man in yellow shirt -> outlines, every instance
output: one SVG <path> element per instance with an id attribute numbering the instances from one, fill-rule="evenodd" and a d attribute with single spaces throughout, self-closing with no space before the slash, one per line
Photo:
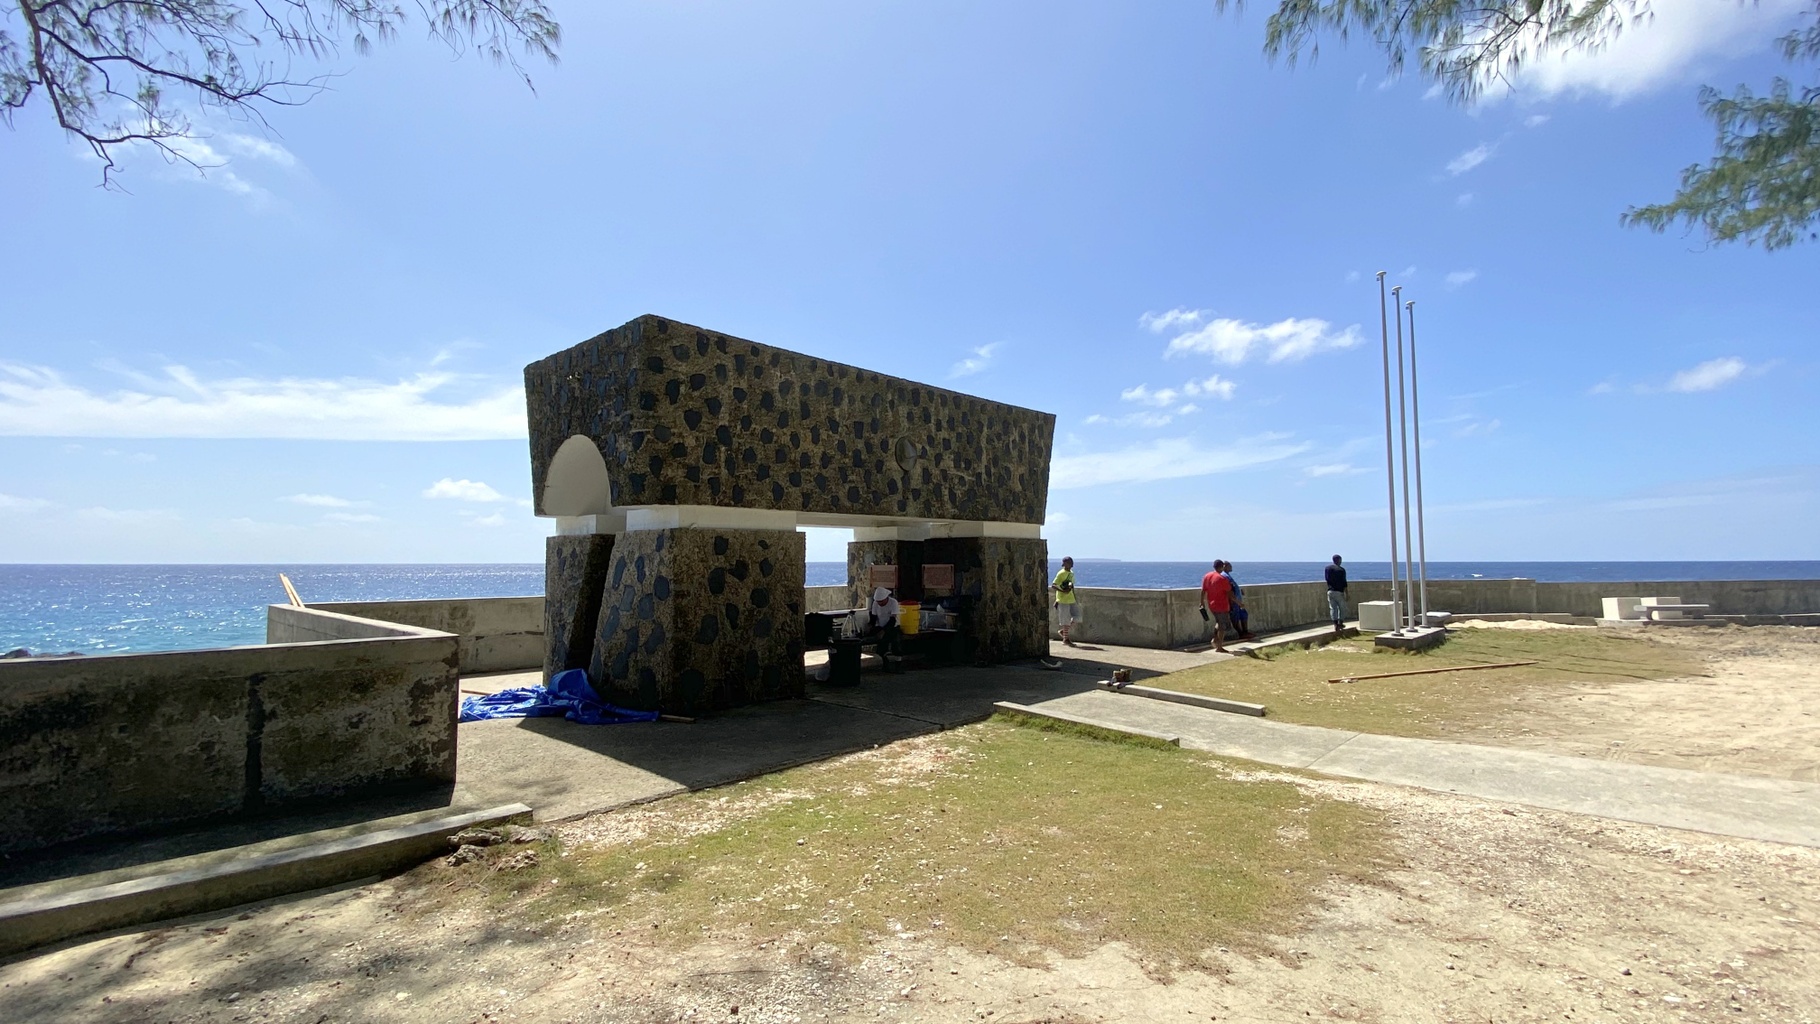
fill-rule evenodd
<path id="1" fill-rule="evenodd" d="M 1055 592 L 1054 605 L 1058 612 L 1059 628 L 1060 636 L 1065 645 L 1074 646 L 1070 636 L 1071 629 L 1079 620 L 1078 600 L 1075 591 L 1075 577 L 1072 557 L 1064 557 L 1061 562 L 1062 567 L 1054 577 L 1052 588 Z"/>

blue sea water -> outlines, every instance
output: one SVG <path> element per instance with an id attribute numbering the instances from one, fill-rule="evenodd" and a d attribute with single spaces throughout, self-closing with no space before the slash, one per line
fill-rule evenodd
<path id="1" fill-rule="evenodd" d="M 284 571 L 307 602 L 539 595 L 544 585 L 541 564 L 326 565 L 0 565 L 0 654 L 20 647 L 39 653 L 105 653 L 193 649 L 263 642 L 266 604 L 286 602 L 277 574 Z M 1730 562 L 1430 562 L 1430 579 L 1525 578 L 1553 581 L 1754 579 L 1820 579 L 1820 561 Z M 1192 562 L 1131 562 L 1079 559 L 1075 568 L 1080 586 L 1149 589 L 1195 587 L 1209 566 Z M 1234 573 L 1242 584 L 1319 580 L 1324 562 L 1239 562 Z M 811 562 L 805 580 L 811 586 L 846 583 L 846 565 L 840 562 Z M 1353 579 L 1387 578 L 1388 562 L 1359 562 L 1347 565 Z"/>

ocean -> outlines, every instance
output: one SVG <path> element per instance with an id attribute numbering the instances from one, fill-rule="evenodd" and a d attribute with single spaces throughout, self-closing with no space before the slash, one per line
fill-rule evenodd
<path id="1" fill-rule="evenodd" d="M 36 653 L 79 652 L 89 654 L 194 649 L 264 642 L 265 605 L 287 601 L 277 574 L 287 574 L 306 602 L 540 595 L 544 584 L 541 564 L 322 565 L 0 565 L 0 654 L 22 647 Z M 1820 579 L 1820 561 L 1691 562 L 1430 562 L 1429 579 L 1526 578 L 1549 581 L 1749 579 Z M 1081 587 L 1152 589 L 1195 587 L 1209 566 L 1195 562 L 1135 562 L 1077 559 L 1076 574 Z M 1319 580 L 1324 562 L 1239 562 L 1234 573 L 1241 584 Z M 805 581 L 812 586 L 846 583 L 844 562 L 810 562 Z M 1388 578 L 1388 562 L 1348 562 L 1352 579 Z"/>

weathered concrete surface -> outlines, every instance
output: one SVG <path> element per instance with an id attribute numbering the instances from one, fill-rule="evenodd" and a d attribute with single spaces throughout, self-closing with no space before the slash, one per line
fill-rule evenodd
<path id="1" fill-rule="evenodd" d="M 307 607 L 373 620 L 406 625 L 458 635 L 461 672 L 474 673 L 501 671 L 540 666 L 544 659 L 545 597 L 500 597 L 496 598 L 316 603 Z"/>
<path id="2" fill-rule="evenodd" d="M 845 585 L 817 586 L 805 587 L 804 612 L 829 611 L 858 607 L 850 602 L 853 596 L 851 587 Z"/>
<path id="3" fill-rule="evenodd" d="M 1524 579 L 1429 580 L 1429 607 L 1459 615 L 1509 614 L 1589 617 L 1601 614 L 1601 597 L 1677 594 L 1690 603 L 1709 603 L 1715 615 L 1757 616 L 1820 613 L 1820 580 L 1551 583 Z M 1079 590 L 1083 627 L 1072 635 L 1091 642 L 1135 646 L 1180 647 L 1205 641 L 1212 633 L 1200 618 L 1198 589 L 1141 590 L 1083 586 Z M 1261 633 L 1312 626 L 1328 621 L 1324 583 L 1247 584 L 1240 578 L 1252 630 Z M 1354 615 L 1359 602 L 1391 599 L 1387 580 L 1352 580 L 1346 607 Z M 1049 624 L 1052 636 L 1058 624 L 1052 607 Z"/>
<path id="4" fill-rule="evenodd" d="M 691 716 L 754 702 L 802 695 L 804 536 L 796 531 L 682 529 L 629 532 L 614 544 L 589 674 L 595 690 L 609 701 L 626 707 Z"/>
<path id="5" fill-rule="evenodd" d="M 525 370 L 534 493 L 539 515 L 608 512 L 608 508 L 551 510 L 545 502 L 549 470 L 559 448 L 573 435 L 592 439 L 605 463 L 612 506 L 675 505 L 713 506 L 809 513 L 1037 524 L 1044 522 L 1054 416 L 920 384 L 648 315 L 530 365 Z"/>
<path id="6" fill-rule="evenodd" d="M 1264 717 L 1269 709 L 1264 705 L 1146 686 L 1134 683 L 1121 685 L 1103 679 L 1096 687 L 1100 690 L 1138 698 L 1158 700 L 1198 707 L 1210 710 L 1256 717 Z"/>
<path id="7" fill-rule="evenodd" d="M 591 664 L 600 608 L 614 544 L 613 535 L 590 534 L 575 536 L 551 536 L 546 542 L 544 616 L 543 620 L 544 644 L 543 676 L 545 680 L 567 669 L 587 669 Z"/>
<path id="8" fill-rule="evenodd" d="M 154 874 L 81 887 L 51 884 L 0 895 L 0 957 L 71 937 L 214 910 L 401 870 L 449 850 L 448 837 L 464 829 L 530 821 L 531 809 L 520 803 L 478 811 L 440 815 L 432 819 L 349 833 L 298 837 L 270 847 L 236 847 L 161 865 Z"/>
<path id="9" fill-rule="evenodd" d="M 282 636 L 353 635 L 352 639 L 195 651 L 0 662 L 0 851 L 28 850 L 88 836 L 164 827 L 313 799 L 453 782 L 455 767 L 456 638 L 451 635 L 279 605 L 268 619 L 268 629 Z"/>
<path id="10" fill-rule="evenodd" d="M 1346 777 L 1404 785 L 1552 809 L 1740 837 L 1820 847 L 1820 784 L 1690 771 L 1442 741 L 1383 736 L 1280 723 L 1185 706 L 1095 692 L 1064 697 L 1036 709 L 1052 708 L 1098 724 L 1180 735 L 1182 747 Z"/>

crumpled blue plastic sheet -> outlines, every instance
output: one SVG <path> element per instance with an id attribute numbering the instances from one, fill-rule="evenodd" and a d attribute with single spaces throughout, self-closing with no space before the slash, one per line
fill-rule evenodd
<path id="1" fill-rule="evenodd" d="M 502 690 L 491 694 L 464 697 L 460 706 L 460 722 L 511 718 L 563 716 L 570 721 L 592 725 L 656 721 L 660 713 L 624 709 L 601 700 L 591 687 L 584 670 L 574 669 L 555 674 L 547 685 Z"/>

